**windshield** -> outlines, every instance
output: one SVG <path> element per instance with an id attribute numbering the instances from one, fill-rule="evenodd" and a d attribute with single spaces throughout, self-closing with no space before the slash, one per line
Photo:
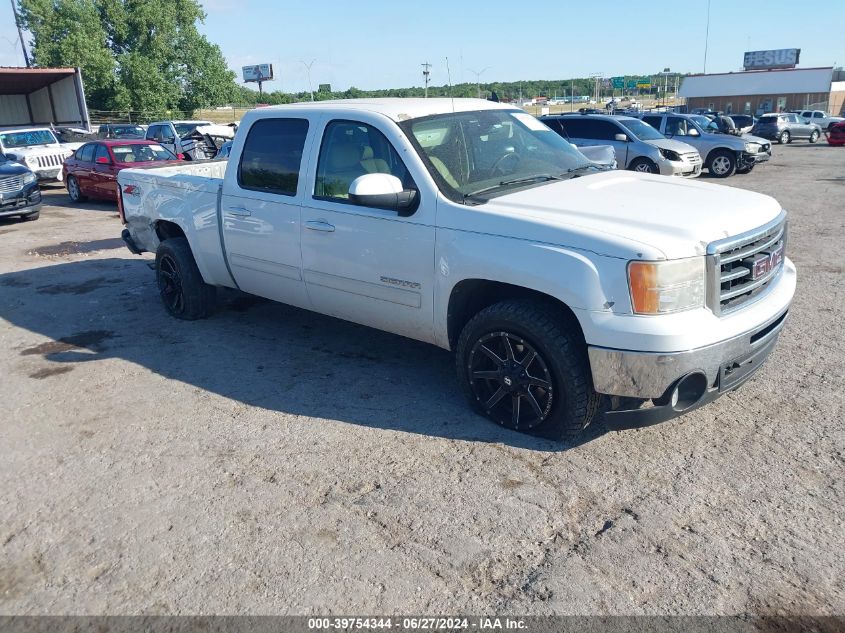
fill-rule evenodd
<path id="1" fill-rule="evenodd" d="M 208 122 L 199 121 L 197 122 L 190 122 L 174 123 L 175 130 L 180 137 L 184 137 L 194 131 L 197 127 L 211 124 Z"/>
<path id="2" fill-rule="evenodd" d="M 706 116 L 698 115 L 691 115 L 690 118 L 704 131 L 709 133 L 718 132 L 718 125 L 713 121 Z"/>
<path id="3" fill-rule="evenodd" d="M 134 144 L 128 145 L 115 145 L 111 148 L 117 162 L 124 163 L 137 163 L 166 160 L 176 160 L 176 157 L 169 151 L 160 145 L 154 144 L 150 145 Z"/>
<path id="4" fill-rule="evenodd" d="M 52 131 L 46 129 L 40 130 L 14 132 L 7 132 L 0 134 L 0 143 L 4 149 L 17 148 L 36 145 L 51 144 L 57 144 L 58 142 Z"/>
<path id="5" fill-rule="evenodd" d="M 130 137 L 134 137 L 143 138 L 145 134 L 145 130 L 139 126 L 114 126 L 111 131 L 112 136 L 117 138 Z"/>
<path id="6" fill-rule="evenodd" d="M 400 125 L 409 137 L 413 139 L 431 174 L 446 196 L 460 202 L 472 195 L 504 193 L 515 187 L 537 184 L 568 177 L 598 169 L 569 143 L 534 117 L 522 111 L 496 110 L 452 113 L 405 121 Z"/>
<path id="7" fill-rule="evenodd" d="M 661 134 L 652 126 L 638 119 L 633 119 L 629 120 L 626 119 L 617 121 L 630 131 L 635 136 L 641 140 L 656 140 L 665 139 L 665 137 Z"/>

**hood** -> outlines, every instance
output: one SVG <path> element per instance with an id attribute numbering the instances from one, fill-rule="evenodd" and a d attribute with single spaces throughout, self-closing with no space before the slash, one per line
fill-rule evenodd
<path id="1" fill-rule="evenodd" d="M 449 212 L 438 215 L 438 223 L 446 228 L 495 234 L 593 251 L 599 254 L 628 259 L 673 259 L 705 254 L 708 243 L 757 228 L 775 219 L 782 207 L 770 196 L 735 188 L 679 178 L 622 171 L 612 171 L 538 186 L 491 199 L 487 203 L 476 206 L 455 205 Z"/>
<path id="2" fill-rule="evenodd" d="M 71 149 L 59 144 L 44 144 L 42 145 L 36 145 L 10 148 L 5 152 L 8 154 L 14 154 L 20 156 L 54 155 L 58 153 L 63 153 L 72 151 Z"/>
<path id="3" fill-rule="evenodd" d="M 758 143 L 762 145 L 770 145 L 771 141 L 770 140 L 748 134 L 743 134 L 740 138 L 746 142 L 751 142 Z"/>
<path id="4" fill-rule="evenodd" d="M 662 139 L 643 141 L 659 148 L 673 151 L 680 154 L 692 153 L 698 151 L 696 148 L 686 143 L 673 139 L 666 138 Z"/>
<path id="5" fill-rule="evenodd" d="M 0 177 L 15 176 L 31 172 L 27 167 L 17 162 L 11 161 L 0 162 Z"/>

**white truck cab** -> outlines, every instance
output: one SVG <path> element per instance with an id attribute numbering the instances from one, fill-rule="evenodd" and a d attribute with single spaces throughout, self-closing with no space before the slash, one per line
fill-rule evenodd
<path id="1" fill-rule="evenodd" d="M 59 142 L 52 130 L 48 128 L 16 128 L 14 129 L 0 130 L 0 151 L 9 159 L 23 164 L 37 175 L 38 180 L 43 182 L 62 181 L 62 166 L 64 161 L 82 143 L 72 144 L 63 144 Z"/>
<path id="2" fill-rule="evenodd" d="M 459 384 L 474 408 L 502 426 L 558 438 L 580 432 L 600 411 L 609 428 L 625 428 L 662 422 L 706 403 L 747 381 L 771 351 L 784 324 L 796 284 L 796 269 L 785 255 L 786 214 L 772 197 L 727 187 L 648 174 L 599 170 L 541 121 L 512 106 L 473 99 L 378 99 L 298 104 L 253 110 L 245 115 L 228 160 L 119 172 L 123 238 L 132 252 L 155 251 L 157 282 L 166 309 L 176 318 L 195 319 L 211 314 L 215 287 L 229 287 L 454 350 Z"/>

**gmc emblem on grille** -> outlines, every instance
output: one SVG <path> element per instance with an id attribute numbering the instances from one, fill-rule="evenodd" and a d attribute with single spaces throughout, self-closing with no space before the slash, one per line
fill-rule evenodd
<path id="1" fill-rule="evenodd" d="M 751 262 L 751 277 L 755 280 L 765 276 L 778 267 L 783 262 L 783 243 L 781 243 L 769 252 L 758 253 Z"/>

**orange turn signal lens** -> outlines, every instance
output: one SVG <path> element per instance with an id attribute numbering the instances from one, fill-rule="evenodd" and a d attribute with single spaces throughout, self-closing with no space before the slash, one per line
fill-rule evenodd
<path id="1" fill-rule="evenodd" d="M 633 261 L 629 263 L 628 269 L 630 290 L 633 312 L 643 314 L 655 314 L 659 312 L 660 304 L 660 289 L 658 283 L 658 277 L 657 264 L 653 263 Z"/>

